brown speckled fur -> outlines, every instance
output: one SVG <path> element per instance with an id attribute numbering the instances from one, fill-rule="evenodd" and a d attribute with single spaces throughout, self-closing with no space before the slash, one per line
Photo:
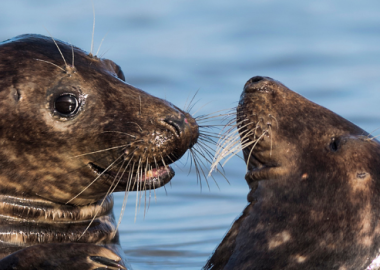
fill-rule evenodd
<path id="1" fill-rule="evenodd" d="M 358 270 L 365 269 L 379 253 L 380 243 L 380 146 L 376 139 L 370 139 L 366 132 L 338 115 L 300 96 L 273 79 L 265 77 L 254 77 L 246 83 L 237 111 L 237 121 L 248 119 L 242 125 L 250 123 L 241 133 L 258 128 L 250 137 L 251 141 L 266 132 L 253 151 L 249 161 L 249 169 L 246 179 L 251 188 L 248 198 L 249 204 L 241 216 L 233 225 L 204 268 L 208 269 L 269 270 L 281 269 L 308 270 L 334 269 L 339 270 Z M 249 146 L 243 151 L 246 161 L 251 150 Z"/>
<path id="2" fill-rule="evenodd" d="M 125 191 L 128 182 L 129 172 L 133 170 L 130 190 L 157 188 L 167 183 L 175 175 L 172 169 L 165 170 L 161 179 L 148 179 L 137 181 L 136 168 L 144 166 L 161 167 L 177 160 L 196 143 L 198 136 L 198 126 L 192 117 L 169 102 L 155 97 L 124 82 L 124 76 L 119 66 L 107 59 L 100 59 L 61 41 L 57 43 L 67 63 L 63 59 L 52 38 L 39 35 L 23 35 L 0 43 L 0 215 L 0 252 L 2 257 L 21 249 L 6 259 L 7 263 L 20 267 L 15 259 L 29 251 L 28 261 L 35 256 L 37 269 L 51 269 L 55 262 L 43 264 L 43 255 L 48 260 L 72 253 L 70 243 L 76 242 L 91 220 L 119 170 L 124 169 L 126 164 L 130 164 L 115 191 Z M 115 230 L 116 224 L 112 213 L 113 199 L 110 195 L 94 222 L 85 235 L 78 241 L 84 244 L 78 247 L 78 256 L 90 256 L 85 251 L 86 243 L 96 256 L 107 255 L 108 249 L 90 246 L 105 245 L 123 257 Z M 57 97 L 67 93 L 75 95 L 81 104 L 74 117 L 63 117 L 55 112 L 54 103 Z M 94 168 L 105 169 L 118 158 L 126 161 L 121 169 L 121 162 L 117 163 L 75 199 L 70 200 L 89 185 L 99 174 Z M 88 259 L 88 268 L 77 269 L 92 269 L 93 265 L 105 266 Z M 56 254 L 46 255 L 49 250 L 43 248 L 47 243 Z M 108 148 L 114 148 L 107 151 L 83 155 Z M 0 269 L 5 269 L 5 262 L 0 259 Z M 74 53 L 74 65 L 72 66 L 72 49 Z M 79 266 L 73 262 L 72 270 Z"/>

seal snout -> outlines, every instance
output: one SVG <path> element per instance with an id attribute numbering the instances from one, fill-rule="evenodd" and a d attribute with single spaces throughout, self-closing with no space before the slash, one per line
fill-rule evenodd
<path id="1" fill-rule="evenodd" d="M 268 77 L 260 76 L 257 76 L 253 77 L 246 82 L 243 93 L 247 93 L 264 92 L 273 92 L 272 86 L 275 81 L 272 78 Z"/>

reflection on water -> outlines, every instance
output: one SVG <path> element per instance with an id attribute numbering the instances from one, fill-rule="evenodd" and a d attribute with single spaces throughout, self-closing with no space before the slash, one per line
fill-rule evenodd
<path id="1" fill-rule="evenodd" d="M 312 2 L 299 0 L 282 1 L 278 0 L 243 0 L 177 1 L 171 0 L 113 1 L 95 1 L 96 17 L 95 46 L 99 45 L 102 38 L 107 34 L 100 54 L 118 63 L 123 69 L 128 82 L 152 94 L 168 100 L 183 108 L 187 98 L 199 89 L 197 108 L 207 104 L 198 114 L 206 113 L 236 106 L 243 86 L 251 76 L 264 75 L 276 78 L 292 89 L 340 114 L 369 131 L 380 126 L 380 112 L 378 108 L 380 80 L 380 2 L 373 0 L 360 1 L 326 0 Z M 188 166 L 177 162 L 176 176 L 168 187 L 142 197 L 135 220 L 135 195 L 130 196 L 120 230 L 122 245 L 135 269 L 200 269 L 245 205 L 248 188 L 244 180 L 245 165 L 238 157 L 227 163 L 226 170 L 230 185 L 222 177 L 217 177 L 219 188 L 209 179 L 210 189 L 203 183 L 201 192 L 194 173 L 187 174 Z M 44 25 L 54 37 L 70 42 L 86 50 L 90 48 L 92 21 L 91 1 L 25 1 L 19 1 L 2 1 L 0 11 L 0 39 L 4 40 L 23 33 L 39 33 L 47 35 Z M 119 214 L 124 194 L 116 194 L 115 213 Z"/>

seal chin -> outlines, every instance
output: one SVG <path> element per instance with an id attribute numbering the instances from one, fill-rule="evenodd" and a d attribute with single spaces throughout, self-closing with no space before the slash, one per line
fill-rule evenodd
<path id="1" fill-rule="evenodd" d="M 127 187 L 131 191 L 139 189 L 146 189 L 144 190 L 155 189 L 161 187 L 167 184 L 174 177 L 175 173 L 173 169 L 169 166 L 163 166 L 149 170 L 145 171 L 140 171 L 140 173 L 134 173 L 131 178 L 129 171 L 124 173 L 119 170 L 115 172 L 111 170 L 107 170 L 93 163 L 88 163 L 89 167 L 99 176 L 105 176 L 107 184 L 111 185 L 115 185 L 115 178 L 118 183 L 118 185 Z"/>

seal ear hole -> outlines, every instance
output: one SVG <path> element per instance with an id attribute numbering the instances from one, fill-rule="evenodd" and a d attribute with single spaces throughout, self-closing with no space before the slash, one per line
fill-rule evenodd
<path id="1" fill-rule="evenodd" d="M 63 94 L 55 99 L 54 102 L 54 109 L 60 114 L 64 116 L 69 116 L 74 114 L 78 111 L 79 105 L 79 103 L 77 97 L 71 94 Z"/>
<path id="2" fill-rule="evenodd" d="M 339 142 L 336 138 L 332 138 L 331 141 L 330 146 L 330 150 L 334 152 L 336 152 L 338 150 L 339 146 Z"/>
<path id="3" fill-rule="evenodd" d="M 17 88 L 15 90 L 14 97 L 16 101 L 19 101 L 21 98 L 20 90 Z"/>

